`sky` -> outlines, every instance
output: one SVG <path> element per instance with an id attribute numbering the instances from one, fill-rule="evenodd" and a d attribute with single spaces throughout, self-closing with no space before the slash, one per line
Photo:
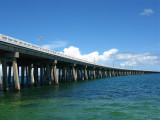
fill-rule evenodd
<path id="1" fill-rule="evenodd" d="M 110 66 L 132 69 L 136 69 L 151 70 L 160 71 L 160 0 L 0 0 L 0 33 L 12 37 L 17 38 L 24 41 L 41 46 L 40 36 L 43 36 L 42 47 L 66 54 L 72 56 L 87 60 L 93 62 Z"/>

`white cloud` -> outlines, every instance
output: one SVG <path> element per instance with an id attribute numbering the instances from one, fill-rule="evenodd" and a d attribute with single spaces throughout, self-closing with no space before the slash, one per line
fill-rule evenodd
<path id="1" fill-rule="evenodd" d="M 148 16 L 154 13 L 155 12 L 151 9 L 144 9 L 144 11 L 139 14 L 143 16 Z"/>
<path id="2" fill-rule="evenodd" d="M 65 48 L 63 52 L 64 54 L 78 58 L 86 60 L 92 62 L 97 61 L 95 62 L 102 61 L 106 61 L 110 59 L 111 54 L 114 54 L 118 52 L 118 50 L 116 49 L 111 49 L 107 51 L 104 51 L 103 54 L 100 55 L 99 52 L 96 51 L 88 54 L 82 55 L 79 49 L 79 48 L 72 46 L 68 47 L 70 48 Z"/>
<path id="3" fill-rule="evenodd" d="M 126 61 L 120 64 L 120 65 L 124 67 L 125 66 L 131 66 L 146 65 L 153 65 L 159 63 L 158 56 L 153 55 L 149 53 L 139 54 L 134 54 L 126 53 L 124 54 L 117 54 L 116 57 L 117 60 L 124 60 Z"/>
<path id="4" fill-rule="evenodd" d="M 53 41 L 49 44 L 46 44 L 42 46 L 43 48 L 50 49 L 54 49 L 62 47 L 65 47 L 67 43 L 66 41 Z"/>
<path id="5" fill-rule="evenodd" d="M 113 59 L 113 58 L 111 58 L 114 53 L 114 58 L 114 59 L 120 62 L 119 64 L 123 67 L 128 66 L 132 66 L 149 65 L 153 65 L 159 63 L 158 56 L 150 54 L 150 53 L 139 54 L 123 53 L 118 53 L 118 49 L 111 49 L 107 51 L 104 51 L 103 54 L 99 54 L 99 52 L 98 51 L 92 52 L 91 53 L 82 55 L 79 48 L 72 46 L 68 47 L 70 48 L 65 48 L 63 52 L 61 52 L 67 55 L 82 59 L 92 62 L 96 61 L 95 62 L 97 63 L 109 65 L 107 63 Z"/>

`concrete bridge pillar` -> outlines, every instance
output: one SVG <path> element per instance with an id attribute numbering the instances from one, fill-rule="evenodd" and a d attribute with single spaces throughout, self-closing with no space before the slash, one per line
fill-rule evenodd
<path id="1" fill-rule="evenodd" d="M 109 77 L 112 77 L 112 72 L 113 71 L 109 70 Z"/>
<path id="2" fill-rule="evenodd" d="M 55 83 L 54 82 L 54 66 L 51 66 L 51 84 Z"/>
<path id="3" fill-rule="evenodd" d="M 80 75 L 79 68 L 76 69 L 77 75 L 77 80 L 80 80 Z"/>
<path id="4" fill-rule="evenodd" d="M 104 75 L 105 73 L 104 77 L 107 78 L 107 70 L 105 70 L 105 72 Z"/>
<path id="5" fill-rule="evenodd" d="M 87 71 L 88 79 L 92 78 L 90 76 L 90 71 L 89 73 L 90 69 L 87 69 Z"/>
<path id="6" fill-rule="evenodd" d="M 59 72 L 58 70 L 59 74 L 58 81 L 61 82 L 61 68 L 59 66 Z"/>
<path id="7" fill-rule="evenodd" d="M 44 85 L 44 68 L 42 64 L 40 66 L 40 84 L 43 85 Z"/>
<path id="8" fill-rule="evenodd" d="M 9 64 L 8 75 L 8 84 L 11 84 L 11 64 Z"/>
<path id="9" fill-rule="evenodd" d="M 84 72 L 85 80 L 88 80 L 87 67 L 86 65 L 84 68 Z"/>
<path id="10" fill-rule="evenodd" d="M 99 77 L 99 70 L 95 70 L 96 72 L 96 79 L 100 78 Z"/>
<path id="11" fill-rule="evenodd" d="M 25 72 L 26 76 L 26 84 L 29 84 L 29 66 L 27 65 L 25 66 L 25 70 L 26 74 Z"/>
<path id="12" fill-rule="evenodd" d="M 95 80 L 96 78 L 96 71 L 94 67 L 93 74 Z"/>
<path id="13" fill-rule="evenodd" d="M 113 69 L 112 72 L 112 76 L 115 77 L 115 73 Z"/>
<path id="14" fill-rule="evenodd" d="M 33 68 L 34 68 L 32 63 L 30 67 L 31 80 L 31 85 L 35 84 L 34 83 L 34 79 Z"/>
<path id="15" fill-rule="evenodd" d="M 65 68 L 63 66 L 62 71 L 62 81 L 65 81 Z"/>
<path id="16" fill-rule="evenodd" d="M 54 78 L 56 86 L 58 84 L 59 84 L 57 71 L 57 65 L 56 67 L 57 63 L 57 60 L 55 60 L 54 63 Z"/>
<path id="17" fill-rule="evenodd" d="M 34 68 L 34 85 L 37 86 L 38 84 L 38 67 L 35 63 Z"/>
<path id="18" fill-rule="evenodd" d="M 73 73 L 72 72 L 73 76 L 74 81 L 77 81 L 76 68 L 75 69 L 76 64 L 75 63 L 72 67 L 72 71 Z"/>
<path id="19" fill-rule="evenodd" d="M 102 69 L 100 69 L 99 72 L 100 78 L 102 78 Z"/>
<path id="20" fill-rule="evenodd" d="M 127 71 L 127 76 L 130 75 L 130 71 Z"/>
<path id="21" fill-rule="evenodd" d="M 66 81 L 70 81 L 70 70 L 68 66 L 67 65 L 66 72 Z"/>
<path id="22" fill-rule="evenodd" d="M 68 73 L 69 77 L 68 78 L 71 83 L 72 79 L 72 71 L 70 67 L 68 69 Z"/>
<path id="23" fill-rule="evenodd" d="M 3 87 L 4 91 L 8 91 L 9 89 L 8 85 L 7 72 L 7 64 L 5 56 L 2 60 L 2 64 L 3 78 Z"/>
<path id="24" fill-rule="evenodd" d="M 81 68 L 81 79 L 84 80 L 85 74 L 83 70 L 83 68 Z"/>
<path id="25" fill-rule="evenodd" d="M 30 64 L 28 67 L 28 77 L 27 84 L 29 87 L 32 83 L 31 78 L 32 80 L 31 75 L 32 70 L 30 69 L 32 69 Z"/>
<path id="26" fill-rule="evenodd" d="M 115 70 L 115 76 L 120 76 L 118 74 L 118 70 Z"/>
<path id="27" fill-rule="evenodd" d="M 94 69 L 91 68 L 91 79 L 94 79 Z"/>
<path id="28" fill-rule="evenodd" d="M 64 76 L 66 82 L 67 80 L 67 68 L 65 66 L 64 71 Z"/>
<path id="29" fill-rule="evenodd" d="M 15 90 L 19 91 L 20 89 L 19 76 L 18 71 L 17 58 L 19 58 L 19 53 L 17 52 L 14 53 L 13 64 L 13 73 L 15 86 Z"/>
<path id="30" fill-rule="evenodd" d="M 47 63 L 46 70 L 46 76 L 47 74 L 46 78 L 47 77 L 46 81 L 48 85 L 51 85 L 51 78 L 50 67 L 49 63 Z"/>
<path id="31" fill-rule="evenodd" d="M 21 84 L 23 87 L 24 83 L 24 65 L 21 65 Z"/>

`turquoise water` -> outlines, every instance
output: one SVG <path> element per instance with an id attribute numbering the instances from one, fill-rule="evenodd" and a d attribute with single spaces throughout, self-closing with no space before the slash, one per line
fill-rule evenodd
<path id="1" fill-rule="evenodd" d="M 72 82 L 61 83 L 60 85 L 42 86 L 29 88 L 24 88 L 19 92 L 14 92 L 0 93 L 0 120 L 160 120 L 160 74 L 146 74 L 148 75 L 143 75 L 125 76 L 110 78 L 91 80 L 86 81 Z"/>

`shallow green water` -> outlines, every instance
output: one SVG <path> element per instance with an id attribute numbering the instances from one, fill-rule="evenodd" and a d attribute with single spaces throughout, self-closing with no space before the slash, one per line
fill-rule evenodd
<path id="1" fill-rule="evenodd" d="M 20 92 L 16 92 L 0 93 L 0 120 L 160 120 L 160 74 L 149 74 L 147 75 L 142 75 L 126 76 L 110 78 L 101 79 L 66 83 L 61 83 L 60 85 L 44 86 L 28 88 L 23 88 Z"/>

